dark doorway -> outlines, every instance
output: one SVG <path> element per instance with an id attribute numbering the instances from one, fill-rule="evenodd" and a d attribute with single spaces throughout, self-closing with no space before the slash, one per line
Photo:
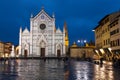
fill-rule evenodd
<path id="1" fill-rule="evenodd" d="M 57 57 L 61 57 L 61 53 L 60 55 L 61 51 L 59 50 L 57 50 Z"/>
<path id="2" fill-rule="evenodd" d="M 41 57 L 45 57 L 45 48 L 41 48 Z"/>
<path id="3" fill-rule="evenodd" d="M 27 57 L 28 53 L 28 51 L 26 50 L 24 50 L 24 57 Z"/>
<path id="4" fill-rule="evenodd" d="M 84 52 L 82 58 L 86 59 L 84 58 L 86 58 L 86 54 Z"/>

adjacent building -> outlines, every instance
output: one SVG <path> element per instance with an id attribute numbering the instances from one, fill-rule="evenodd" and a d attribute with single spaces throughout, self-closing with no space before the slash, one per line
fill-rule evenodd
<path id="1" fill-rule="evenodd" d="M 0 58 L 3 57 L 11 57 L 12 45 L 12 43 L 8 42 L 2 42 L 1 40 L 0 45 Z"/>
<path id="2" fill-rule="evenodd" d="M 88 44 L 85 46 L 76 46 L 78 45 L 74 42 L 70 48 L 70 57 L 75 58 L 93 58 L 94 54 L 94 47 L 95 49 L 94 45 L 90 45 L 92 44 L 88 45 Z"/>
<path id="3" fill-rule="evenodd" d="M 15 57 L 19 57 L 19 47 L 21 47 L 17 45 L 16 47 L 15 45 Z"/>
<path id="4" fill-rule="evenodd" d="M 19 38 L 19 56 L 26 57 L 60 57 L 65 56 L 69 45 L 68 34 L 66 22 L 64 25 L 64 26 L 63 30 L 60 30 L 60 28 L 56 28 L 55 21 L 55 17 L 53 13 L 52 17 L 46 13 L 44 9 L 43 9 L 35 16 L 31 15 L 30 22 L 30 32 L 26 27 L 23 31 L 21 27 L 20 29 Z"/>
<path id="5" fill-rule="evenodd" d="M 111 22 L 109 26 L 110 28 L 110 37 L 111 35 L 110 39 L 112 52 L 117 55 L 119 55 L 120 53 L 120 13 L 119 11 L 118 15 L 115 16 L 115 17 Z"/>
<path id="6" fill-rule="evenodd" d="M 118 23 L 119 21 L 118 15 L 119 17 L 120 13 L 120 12 L 115 12 L 113 13 L 112 13 L 108 15 L 107 15 L 102 19 L 100 20 L 98 25 L 99 26 L 95 27 L 95 44 L 96 48 L 95 51 L 96 53 L 99 57 L 100 58 L 102 57 L 108 60 L 111 60 L 114 54 L 113 52 L 118 48 L 118 47 L 118 43 L 116 47 L 117 47 L 116 49 L 115 46 L 113 48 L 114 42 L 115 40 L 115 42 L 117 41 L 119 43 L 118 37 L 120 36 L 118 36 L 119 34 L 118 35 L 120 27 L 119 25 L 120 23 Z M 117 19 L 118 21 L 116 21 Z"/>
<path id="7" fill-rule="evenodd" d="M 11 57 L 12 45 L 12 43 L 11 42 L 7 42 L 5 43 L 4 44 L 4 57 Z"/>
<path id="8" fill-rule="evenodd" d="M 0 41 L 0 58 L 3 57 L 4 57 L 4 43 Z"/>

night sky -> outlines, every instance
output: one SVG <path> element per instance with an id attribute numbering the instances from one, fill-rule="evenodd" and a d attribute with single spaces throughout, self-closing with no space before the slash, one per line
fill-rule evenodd
<path id="1" fill-rule="evenodd" d="M 92 32 L 92 29 L 97 26 L 98 22 L 106 15 L 120 10 L 120 0 L 0 0 L 0 40 L 4 42 L 11 42 L 16 45 L 19 43 L 19 29 L 21 25 L 23 29 L 27 26 L 29 30 L 30 21 L 30 17 L 31 13 L 35 16 L 37 14 L 38 14 L 41 9 L 41 8 L 43 5 L 45 10 L 51 17 L 53 12 L 55 14 L 56 22 L 56 27 L 60 27 L 61 31 L 65 20 L 67 23 L 67 25 L 69 34 L 70 44 L 74 43 L 73 42 L 73 41 L 77 41 L 79 39 L 86 39 L 87 41 L 94 40 L 94 32 Z"/>

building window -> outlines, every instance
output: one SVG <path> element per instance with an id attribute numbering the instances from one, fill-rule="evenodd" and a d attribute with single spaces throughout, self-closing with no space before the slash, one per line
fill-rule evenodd
<path id="1" fill-rule="evenodd" d="M 118 22 L 118 20 L 116 23 L 117 26 Z"/>
<path id="2" fill-rule="evenodd" d="M 106 24 L 109 20 L 109 19 L 108 17 L 105 21 Z"/>
<path id="3" fill-rule="evenodd" d="M 117 33 L 119 33 L 119 27 L 117 30 Z"/>
<path id="4" fill-rule="evenodd" d="M 115 42 L 113 40 L 113 46 L 115 46 Z"/>
<path id="5" fill-rule="evenodd" d="M 108 30 L 109 32 L 110 28 L 108 25 Z"/>
<path id="6" fill-rule="evenodd" d="M 106 44 L 106 39 L 105 41 L 105 46 Z"/>
<path id="7" fill-rule="evenodd" d="M 104 41 L 104 46 L 105 44 L 105 39 Z"/>
<path id="8" fill-rule="evenodd" d="M 110 39 L 108 39 L 108 44 L 110 44 Z"/>
<path id="9" fill-rule="evenodd" d="M 119 28 L 115 30 L 114 29 L 111 33 L 110 31 L 110 35 L 113 35 L 119 33 Z"/>
<path id="10" fill-rule="evenodd" d="M 112 48 L 112 40 L 110 44 L 111 46 Z"/>
<path id="11" fill-rule="evenodd" d="M 118 47 L 120 44 L 119 43 L 119 39 L 117 39 L 117 41 Z"/>

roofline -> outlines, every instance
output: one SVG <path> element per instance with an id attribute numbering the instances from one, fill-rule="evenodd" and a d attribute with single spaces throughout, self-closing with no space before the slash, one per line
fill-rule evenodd
<path id="1" fill-rule="evenodd" d="M 54 19 L 49 15 L 48 14 L 43 8 L 42 10 L 40 10 L 38 14 L 31 18 L 31 19 L 35 20 L 33 19 L 36 19 L 43 11 L 47 17 L 51 20 Z"/>
<path id="2" fill-rule="evenodd" d="M 107 15 L 105 16 L 99 21 L 97 26 L 94 28 L 92 29 L 94 30 L 98 28 L 99 26 L 100 28 L 100 23 L 106 18 L 110 15 Z"/>
<path id="3" fill-rule="evenodd" d="M 103 20 L 111 15 L 112 14 L 109 14 L 105 16 L 98 22 L 100 24 Z"/>
<path id="4" fill-rule="evenodd" d="M 76 46 L 78 47 L 72 47 L 72 46 L 69 48 L 73 48 L 82 49 L 93 49 L 95 48 L 90 46 L 86 47 L 82 47 Z"/>
<path id="5" fill-rule="evenodd" d="M 98 29 L 96 28 L 100 27 L 99 23 L 93 30 Z"/>

